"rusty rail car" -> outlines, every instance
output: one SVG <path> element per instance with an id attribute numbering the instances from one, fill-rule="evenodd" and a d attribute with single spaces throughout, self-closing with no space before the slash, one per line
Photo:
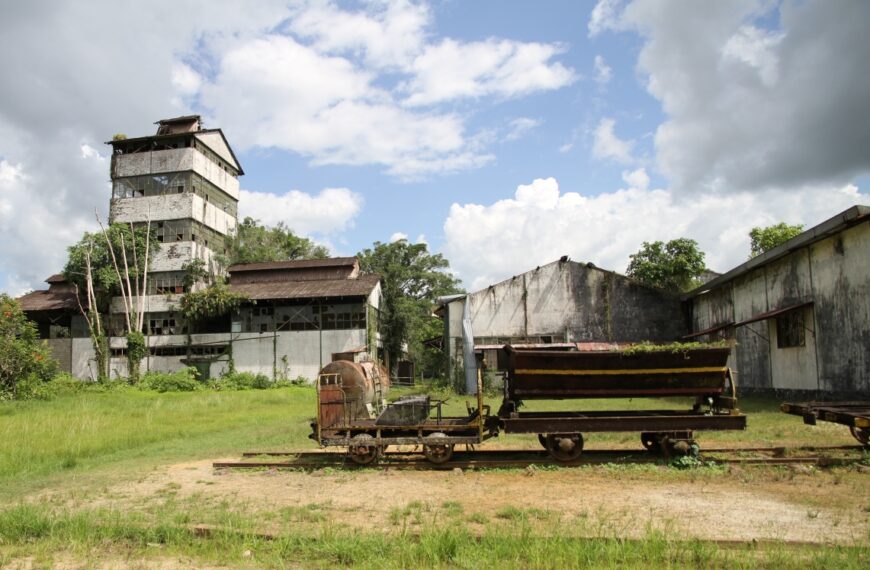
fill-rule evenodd
<path id="1" fill-rule="evenodd" d="M 847 426 L 854 438 L 866 447 L 870 447 L 870 401 L 841 401 L 839 402 L 821 402 L 783 403 L 780 410 L 786 413 L 803 417 L 804 424 L 815 425 L 818 420 L 841 424 Z"/>
<path id="2" fill-rule="evenodd" d="M 479 374 L 475 407 L 469 404 L 466 417 L 446 417 L 442 415 L 441 401 L 431 401 L 428 396 L 402 400 L 382 405 L 366 417 L 352 412 L 358 407 L 354 395 L 343 386 L 339 374 L 321 374 L 316 382 L 317 402 L 317 417 L 313 423 L 311 437 L 323 447 L 334 446 L 347 446 L 349 456 L 356 464 L 365 465 L 375 462 L 389 445 L 411 445 L 422 446 L 424 454 L 431 463 L 442 464 L 451 459 L 455 445 L 471 445 L 478 444 L 493 436 L 490 419 L 490 406 L 483 404 L 481 378 Z"/>
<path id="3" fill-rule="evenodd" d="M 696 431 L 745 429 L 746 417 L 737 410 L 736 386 L 726 364 L 730 348 L 700 348 L 653 351 L 571 351 L 519 350 L 507 344 L 503 349 L 506 362 L 505 397 L 497 416 L 500 429 L 505 433 L 537 433 L 541 443 L 554 458 L 565 461 L 576 459 L 583 450 L 583 432 L 640 432 L 642 445 L 653 452 L 685 453 L 695 445 L 692 434 Z M 646 397 L 694 397 L 694 403 L 690 409 L 547 412 L 519 412 L 525 400 L 550 400 L 604 398 L 641 398 Z"/>
<path id="4" fill-rule="evenodd" d="M 729 348 L 705 348 L 671 351 L 633 352 L 629 351 L 561 352 L 538 350 L 519 350 L 508 345 L 502 349 L 506 368 L 503 403 L 495 416 L 483 402 L 480 373 L 477 384 L 476 407 L 469 404 L 467 417 L 443 417 L 440 402 L 421 397 L 396 401 L 361 415 L 357 395 L 343 386 L 340 374 L 321 374 L 317 382 L 317 417 L 312 424 L 311 438 L 323 447 L 346 446 L 350 459 L 359 464 L 373 463 L 389 445 L 421 445 L 424 453 L 432 463 L 445 463 L 451 459 L 454 447 L 461 444 L 476 445 L 500 434 L 537 434 L 542 446 L 558 461 L 574 461 L 583 450 L 583 432 L 640 432 L 642 445 L 648 450 L 665 454 L 684 453 L 696 448 L 693 436 L 696 431 L 745 429 L 746 417 L 737 410 L 736 388 L 727 365 Z M 520 411 L 526 400 L 553 400 L 599 398 L 640 398 L 645 397 L 691 397 L 695 402 L 689 409 L 565 411 L 556 412 Z"/>

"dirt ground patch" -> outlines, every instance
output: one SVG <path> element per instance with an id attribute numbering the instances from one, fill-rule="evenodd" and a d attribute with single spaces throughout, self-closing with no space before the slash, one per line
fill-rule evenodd
<path id="1" fill-rule="evenodd" d="M 229 502 L 251 511 L 271 512 L 314 506 L 322 519 L 368 530 L 396 528 L 397 514 L 412 508 L 425 513 L 416 524 L 437 523 L 445 504 L 461 511 L 470 524 L 509 519 L 524 512 L 539 513 L 539 529 L 552 525 L 586 536 L 640 537 L 653 530 L 680 537 L 716 540 L 779 540 L 864 545 L 870 537 L 870 475 L 853 471 L 791 471 L 766 468 L 694 473 L 659 466 L 644 471 L 624 472 L 603 467 L 549 471 L 362 471 L 228 471 L 212 469 L 211 460 L 177 464 L 156 471 L 138 481 L 124 483 L 106 489 L 88 501 L 89 505 L 135 509 L 170 493 L 177 499 L 208 503 Z"/>

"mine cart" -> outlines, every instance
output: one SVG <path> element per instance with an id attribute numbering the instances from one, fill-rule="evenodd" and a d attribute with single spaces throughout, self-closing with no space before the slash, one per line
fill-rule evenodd
<path id="1" fill-rule="evenodd" d="M 870 447 L 870 401 L 841 401 L 839 402 L 820 402 L 786 403 L 781 404 L 781 410 L 786 413 L 803 417 L 804 423 L 815 426 L 818 420 L 842 424 L 850 428 L 852 434 L 863 446 Z"/>
<path id="2" fill-rule="evenodd" d="M 317 399 L 317 418 L 312 424 L 313 432 L 310 437 L 324 447 L 340 446 L 347 447 L 349 456 L 354 462 L 363 465 L 375 462 L 389 445 L 420 445 L 428 460 L 434 463 L 444 463 L 452 458 L 454 446 L 460 444 L 479 444 L 493 435 L 488 423 L 490 407 L 483 404 L 479 379 L 475 407 L 467 403 L 467 415 L 463 417 L 445 417 L 442 413 L 442 401 L 425 396 L 409 396 L 387 403 L 375 398 L 373 405 L 358 401 L 365 395 L 338 373 L 321 372 L 316 383 Z"/>
<path id="3" fill-rule="evenodd" d="M 653 452 L 684 453 L 697 448 L 692 438 L 695 430 L 745 430 L 746 418 L 737 409 L 736 388 L 726 363 L 730 348 L 699 348 L 664 350 L 647 350 L 569 351 L 519 350 L 507 344 L 501 357 L 506 363 L 505 396 L 498 414 L 500 430 L 506 433 L 537 433 L 542 444 L 555 459 L 566 462 L 576 459 L 583 450 L 583 432 L 640 432 L 642 445 Z M 601 398 L 638 398 L 643 397 L 692 397 L 695 404 L 689 409 L 546 412 L 520 412 L 523 401 Z"/>

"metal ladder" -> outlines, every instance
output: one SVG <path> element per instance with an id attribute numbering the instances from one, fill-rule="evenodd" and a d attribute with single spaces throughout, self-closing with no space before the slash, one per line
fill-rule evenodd
<path id="1" fill-rule="evenodd" d="M 375 414 L 378 415 L 383 411 L 384 404 L 382 387 L 379 367 L 376 362 L 372 361 L 372 376 L 374 387 L 374 400 Z"/>

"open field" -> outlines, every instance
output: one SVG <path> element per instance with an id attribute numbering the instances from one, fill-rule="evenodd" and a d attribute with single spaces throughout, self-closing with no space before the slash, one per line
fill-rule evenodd
<path id="1" fill-rule="evenodd" d="M 552 568 L 585 566 L 866 567 L 870 558 L 870 476 L 859 466 L 820 470 L 806 467 L 704 467 L 682 470 L 664 465 L 601 466 L 566 469 L 499 470 L 476 472 L 404 472 L 373 469 L 356 470 L 217 472 L 210 467 L 214 459 L 236 459 L 241 451 L 256 449 L 315 449 L 307 437 L 314 404 L 313 389 L 297 387 L 273 390 L 160 394 L 130 390 L 77 394 L 46 402 L 3 403 L 0 415 L 0 567 L 312 567 L 347 565 L 370 567 L 490 566 Z M 855 443 L 844 427 L 831 425 L 804 426 L 799 419 L 778 412 L 778 403 L 767 399 L 743 399 L 742 408 L 750 414 L 747 432 L 698 434 L 701 445 L 835 445 Z M 591 434 L 589 448 L 640 448 L 636 434 Z M 672 401 L 596 401 L 587 407 L 674 406 Z M 504 437 L 487 444 L 508 447 L 539 446 L 533 438 Z M 464 397 L 452 396 L 447 409 L 464 410 Z"/>

